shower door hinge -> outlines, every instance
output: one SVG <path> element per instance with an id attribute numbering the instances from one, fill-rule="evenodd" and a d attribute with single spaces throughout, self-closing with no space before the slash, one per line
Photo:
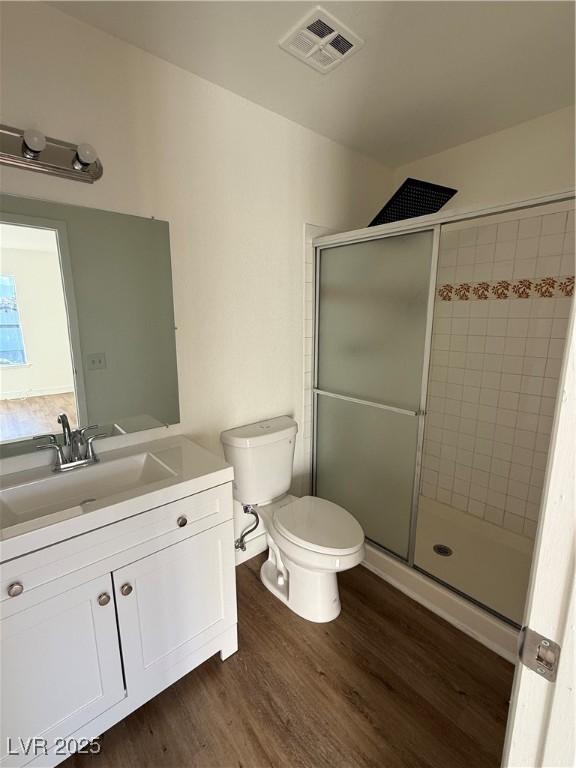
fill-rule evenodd
<path id="1" fill-rule="evenodd" d="M 530 669 L 536 672 L 542 677 L 551 682 L 556 680 L 558 664 L 561 650 L 560 645 L 550 639 L 543 636 L 526 626 L 521 629 L 519 636 L 519 643 L 518 654 L 521 662 Z"/>

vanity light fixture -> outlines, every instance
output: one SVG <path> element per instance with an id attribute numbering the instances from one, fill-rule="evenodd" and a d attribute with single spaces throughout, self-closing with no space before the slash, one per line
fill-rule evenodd
<path id="1" fill-rule="evenodd" d="M 44 136 L 40 131 L 33 129 L 24 130 L 0 124 L 0 164 L 25 169 L 69 179 L 92 183 L 98 180 L 103 175 L 103 167 L 96 150 L 91 144 L 85 143 L 76 144 Z"/>

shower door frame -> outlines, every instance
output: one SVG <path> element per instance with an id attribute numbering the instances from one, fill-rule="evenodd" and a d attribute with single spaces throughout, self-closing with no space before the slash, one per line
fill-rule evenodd
<path id="1" fill-rule="evenodd" d="M 371 544 L 391 557 L 413 569 L 418 510 L 418 501 L 422 460 L 422 451 L 430 360 L 430 355 L 440 233 L 443 225 L 559 202 L 573 200 L 576 196 L 575 189 L 567 189 L 560 192 L 494 206 L 466 208 L 445 213 L 441 212 L 434 214 L 346 232 L 318 237 L 313 241 L 314 251 L 314 322 L 312 412 L 312 462 L 311 466 L 312 494 L 316 494 L 317 399 L 320 394 L 328 394 L 318 389 L 318 339 L 320 250 L 424 231 L 433 231 L 432 263 L 430 273 L 430 280 L 420 408 L 417 416 L 419 420 L 414 483 L 412 501 L 408 555 L 407 560 L 377 542 L 369 540 Z M 339 399 L 377 407 L 378 404 L 338 395 Z M 454 592 L 459 591 L 442 581 L 442 585 Z M 489 610 L 484 605 L 478 604 L 485 611 Z M 474 602 L 467 594 L 465 600 Z M 404 410 L 385 407 L 388 410 Z"/>
<path id="2" fill-rule="evenodd" d="M 388 554 L 411 567 L 414 567 L 414 557 L 421 469 L 431 346 L 433 317 L 441 225 L 421 225 L 405 231 L 395 231 L 388 233 L 376 232 L 372 235 L 324 245 L 314 245 L 314 297 L 313 392 L 312 411 L 313 426 L 312 443 L 312 493 L 316 495 L 316 457 L 318 414 L 317 400 L 319 396 L 330 397 L 348 402 L 415 417 L 418 421 L 414 477 L 410 510 L 410 519 L 407 558 L 402 557 L 379 542 L 369 539 L 370 543 L 382 549 Z M 320 252 L 328 249 L 356 243 L 387 239 L 422 232 L 432 232 L 432 244 L 427 302 L 423 360 L 419 404 L 417 411 L 402 408 L 322 390 L 318 388 L 318 349 L 320 296 Z M 327 236 L 333 238 L 339 236 Z"/>

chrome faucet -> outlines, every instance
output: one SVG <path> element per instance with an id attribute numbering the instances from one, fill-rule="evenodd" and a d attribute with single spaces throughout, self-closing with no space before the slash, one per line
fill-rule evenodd
<path id="1" fill-rule="evenodd" d="M 62 445 L 59 444 L 58 440 L 54 434 L 40 435 L 34 437 L 35 440 L 48 440 L 48 442 L 37 446 L 37 449 L 47 449 L 55 451 L 55 462 L 53 466 L 53 471 L 58 472 L 84 467 L 97 462 L 98 458 L 94 450 L 93 444 L 96 439 L 107 437 L 107 433 L 99 433 L 86 438 L 86 433 L 93 429 L 97 429 L 99 425 L 92 425 L 72 430 L 66 413 L 60 413 L 57 420 L 62 427 Z"/>
<path id="2" fill-rule="evenodd" d="M 72 443 L 72 433 L 67 415 L 64 413 L 60 413 L 56 421 L 62 426 L 63 437 L 64 447 L 71 447 Z"/>

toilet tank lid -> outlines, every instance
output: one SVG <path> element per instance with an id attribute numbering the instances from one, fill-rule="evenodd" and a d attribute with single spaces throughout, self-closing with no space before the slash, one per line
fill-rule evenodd
<path id="1" fill-rule="evenodd" d="M 280 441 L 295 435 L 298 428 L 296 421 L 287 415 L 278 417 L 224 431 L 221 434 L 221 440 L 223 444 L 243 448 L 250 448 L 269 444 Z"/>

